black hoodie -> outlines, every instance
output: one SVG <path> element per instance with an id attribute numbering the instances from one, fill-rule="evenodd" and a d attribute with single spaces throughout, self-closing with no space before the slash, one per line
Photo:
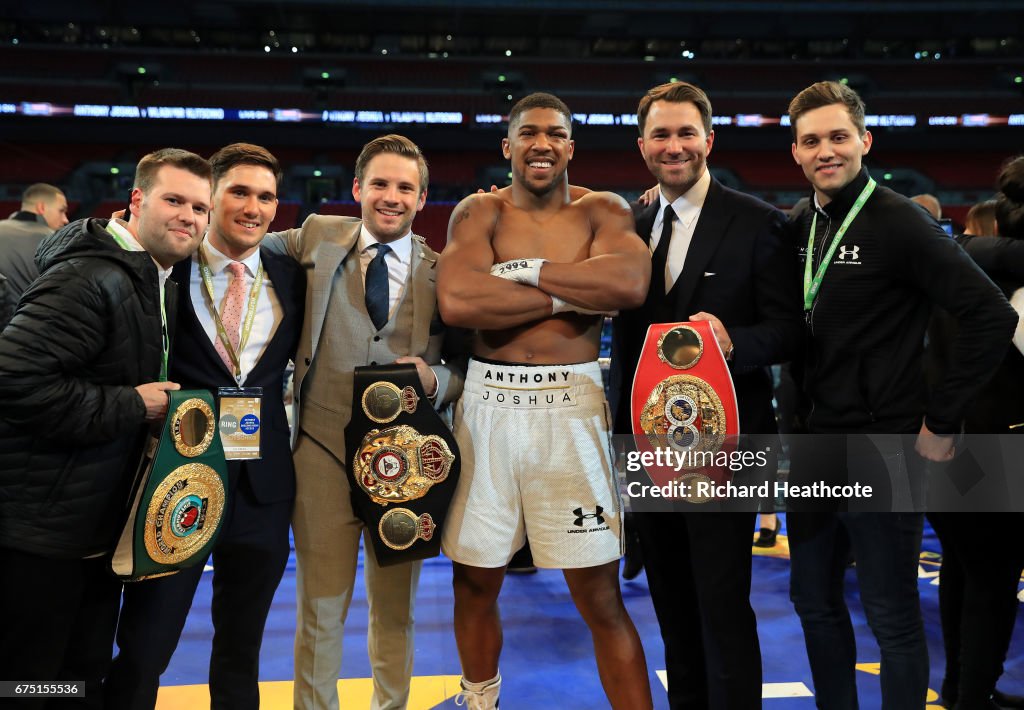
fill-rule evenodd
<path id="1" fill-rule="evenodd" d="M 133 387 L 159 379 L 162 345 L 158 270 L 148 253 L 123 251 L 106 231 L 107 220 L 88 219 L 69 224 L 42 243 L 36 260 L 42 274 L 25 293 L 14 317 L 0 336 L 0 546 L 55 558 L 79 558 L 112 550 L 128 495 L 131 479 L 145 440 L 144 403 Z M 167 282 L 168 302 L 173 303 L 173 282 Z"/>
<path id="2" fill-rule="evenodd" d="M 1002 360 L 1016 326 L 1017 315 L 999 290 L 937 223 L 908 199 L 879 184 L 849 228 L 830 263 L 809 318 L 805 387 L 813 405 L 807 423 L 810 431 L 839 432 L 918 433 L 923 419 L 934 434 L 956 434 L 970 400 Z M 942 380 L 929 392 L 925 384 L 923 358 L 925 334 L 932 306 L 942 306 L 963 324 L 953 348 L 953 363 Z M 818 212 L 813 265 L 816 269 L 868 178 L 867 170 L 863 171 L 822 209 L 810 208 L 799 220 L 802 263 L 812 218 Z"/>

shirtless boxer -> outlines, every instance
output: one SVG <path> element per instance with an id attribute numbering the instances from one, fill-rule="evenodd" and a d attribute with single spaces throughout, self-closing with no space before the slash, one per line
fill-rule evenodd
<path id="1" fill-rule="evenodd" d="M 502 636 L 497 600 L 509 560 L 528 534 L 536 566 L 562 569 L 575 604 L 591 632 L 603 687 L 613 708 L 650 709 L 652 701 L 642 645 L 622 602 L 617 577 L 622 545 L 622 514 L 611 454 L 608 413 L 597 360 L 602 314 L 643 304 L 650 280 L 650 253 L 634 231 L 631 210 L 622 198 L 609 193 L 570 194 L 566 168 L 573 154 L 570 111 L 562 101 L 548 94 L 531 94 L 512 107 L 503 152 L 512 165 L 512 185 L 496 192 L 469 196 L 453 211 L 447 246 L 438 263 L 438 298 L 442 316 L 447 325 L 478 330 L 465 388 L 455 416 L 455 431 L 462 455 L 462 473 L 443 534 L 443 552 L 454 561 L 455 631 L 463 672 L 463 696 L 470 708 L 495 708 L 501 683 L 498 667 Z"/>

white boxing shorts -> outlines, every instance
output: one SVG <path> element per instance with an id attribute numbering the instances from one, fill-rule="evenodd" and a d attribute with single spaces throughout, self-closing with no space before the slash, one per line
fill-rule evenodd
<path id="1" fill-rule="evenodd" d="M 451 560 L 479 568 L 503 567 L 528 539 L 536 566 L 563 569 L 597 566 L 621 558 L 623 546 L 621 501 L 613 466 L 609 412 L 603 390 L 600 368 L 596 362 L 571 365 L 509 365 L 470 360 L 463 396 L 456 407 L 453 430 L 461 453 L 461 474 L 443 531 L 442 550 Z"/>

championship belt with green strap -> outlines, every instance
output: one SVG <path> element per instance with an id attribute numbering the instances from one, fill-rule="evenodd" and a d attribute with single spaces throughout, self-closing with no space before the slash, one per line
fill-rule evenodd
<path id="1" fill-rule="evenodd" d="M 737 399 L 728 366 L 708 321 L 683 323 L 654 324 L 649 327 L 635 374 L 632 392 L 632 428 L 638 449 L 642 451 L 667 450 L 684 455 L 676 459 L 684 462 L 681 467 L 662 465 L 644 465 L 645 469 L 654 484 L 663 487 L 674 482 L 685 484 L 685 490 L 694 490 L 694 484 L 700 481 L 723 483 L 730 475 L 729 469 L 713 463 L 720 452 L 735 449 L 739 432 Z M 689 502 L 702 503 L 710 498 L 688 497 Z"/>
<path id="2" fill-rule="evenodd" d="M 128 582 L 170 574 L 202 562 L 210 551 L 219 530 L 225 506 L 228 486 L 227 469 L 220 437 L 216 435 L 217 420 L 212 395 L 206 390 L 169 391 L 169 412 L 154 453 L 135 481 L 132 493 L 132 506 L 111 562 L 113 573 Z"/>
<path id="3" fill-rule="evenodd" d="M 390 365 L 355 368 L 351 420 L 345 431 L 346 449 L 353 460 L 347 470 L 354 511 L 367 527 L 378 563 L 383 566 L 434 557 L 440 553 L 440 534 L 456 485 L 460 469 L 457 445 L 451 432 L 425 395 L 414 365 Z"/>

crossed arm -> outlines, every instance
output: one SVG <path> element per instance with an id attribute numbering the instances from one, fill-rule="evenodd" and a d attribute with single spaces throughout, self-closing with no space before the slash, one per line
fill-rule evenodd
<path id="1" fill-rule="evenodd" d="M 440 311 L 444 322 L 450 326 L 488 330 L 512 328 L 547 317 L 552 313 L 552 299 L 539 289 L 491 275 L 490 271 L 494 263 L 494 252 L 491 242 L 500 212 L 500 198 L 492 194 L 475 194 L 464 199 L 453 211 L 448 230 L 448 243 L 438 260 L 437 292 Z"/>
<path id="2" fill-rule="evenodd" d="M 634 231 L 631 212 L 623 199 L 609 193 L 592 193 L 584 196 L 594 236 L 588 258 L 580 262 L 562 263 L 534 259 L 516 260 L 530 263 L 516 275 L 497 276 L 492 242 L 501 208 L 500 197 L 492 194 L 473 194 L 457 206 L 450 221 L 448 245 L 439 259 L 438 295 L 442 316 L 449 325 L 490 330 L 519 326 L 562 312 L 596 313 L 640 306 L 645 299 L 650 279 L 650 259 L 648 251 Z"/>
<path id="3" fill-rule="evenodd" d="M 568 263 L 546 262 L 540 272 L 538 286 L 542 291 L 582 308 L 597 312 L 608 312 L 639 307 L 644 303 L 649 288 L 651 265 L 650 253 L 635 231 L 632 213 L 626 201 L 613 193 L 595 192 L 580 198 L 579 203 L 588 206 L 594 235 L 588 258 L 580 262 Z"/>

